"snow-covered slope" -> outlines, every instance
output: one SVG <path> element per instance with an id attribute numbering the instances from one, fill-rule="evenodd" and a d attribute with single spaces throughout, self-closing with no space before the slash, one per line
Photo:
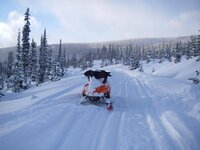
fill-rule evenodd
<path id="1" fill-rule="evenodd" d="M 110 82 L 112 89 L 112 99 L 114 107 L 114 111 L 110 112 L 106 110 L 104 106 L 97 106 L 91 105 L 85 106 L 77 104 L 81 97 L 82 84 L 87 80 L 80 71 L 70 72 L 70 76 L 65 78 L 58 82 L 46 83 L 38 87 L 34 87 L 21 93 L 9 93 L 1 99 L 0 106 L 0 150 L 84 150 L 131 150 L 158 149 L 162 150 L 169 149 L 187 149 L 196 150 L 200 149 L 200 86 L 193 84 L 186 80 L 188 76 L 197 68 L 194 67 L 200 68 L 200 63 L 192 60 L 186 62 L 185 60 L 178 64 L 169 63 L 165 62 L 161 64 L 155 63 L 144 65 L 144 72 L 133 71 L 129 71 L 127 67 L 122 65 L 115 65 L 106 67 L 105 69 L 112 72 L 112 76 Z M 188 69 L 190 73 L 183 71 L 184 69 Z M 156 69 L 152 74 L 152 68 Z"/>

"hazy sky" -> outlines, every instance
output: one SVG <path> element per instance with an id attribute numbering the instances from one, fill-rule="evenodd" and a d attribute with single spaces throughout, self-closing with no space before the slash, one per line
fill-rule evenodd
<path id="1" fill-rule="evenodd" d="M 200 0 L 0 0 L 0 47 L 4 47 L 16 45 L 18 28 L 22 29 L 24 23 L 22 19 L 27 7 L 29 7 L 31 15 L 31 38 L 34 38 L 39 45 L 40 36 L 45 28 L 47 29 L 48 43 L 59 43 L 59 39 L 61 38 L 63 42 L 68 42 L 72 43 L 79 42 L 95 42 L 135 38 L 152 37 L 171 37 L 198 34 L 198 30 L 200 29 Z"/>

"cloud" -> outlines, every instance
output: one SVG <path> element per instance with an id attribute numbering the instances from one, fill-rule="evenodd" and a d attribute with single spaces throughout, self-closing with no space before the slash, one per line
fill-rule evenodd
<path id="1" fill-rule="evenodd" d="M 88 0 L 84 1 L 77 0 L 73 1 L 67 0 L 53 1 L 52 0 L 50 4 L 47 0 L 44 0 L 38 3 L 42 9 L 42 6 L 48 12 L 55 17 L 61 26 L 60 30 L 62 30 L 63 41 L 70 41 L 79 42 L 81 41 L 86 42 L 90 42 L 120 39 L 137 37 L 154 36 L 155 34 L 155 28 L 159 29 L 158 28 L 160 24 L 165 17 L 159 14 L 155 14 L 151 8 L 147 5 L 138 2 L 134 4 L 122 3 L 110 1 L 103 0 L 95 1 L 97 0 L 91 1 Z M 38 6 L 33 5 L 33 7 L 39 7 Z"/>
<path id="2" fill-rule="evenodd" d="M 166 25 L 167 30 L 175 33 L 184 35 L 185 34 L 197 34 L 198 31 L 200 27 L 200 11 L 186 11 L 188 12 L 183 12 L 179 14 L 176 18 L 169 20 L 167 24 Z"/>
<path id="3" fill-rule="evenodd" d="M 189 4 L 184 4 L 180 1 L 183 7 L 179 8 L 180 5 L 173 3 L 177 9 L 173 9 L 171 7 L 172 1 L 168 2 L 163 2 L 157 1 L 147 2 L 144 0 L 127 0 L 123 1 L 117 0 L 51 0 L 51 2 L 48 0 L 37 0 L 33 1 L 23 0 L 16 0 L 19 5 L 25 7 L 30 6 L 31 14 L 35 14 L 41 22 L 41 26 L 36 30 L 34 30 L 31 25 L 32 34 L 37 36 L 33 36 L 37 38 L 42 34 L 44 28 L 47 28 L 48 43 L 58 43 L 60 38 L 62 38 L 63 42 L 94 42 L 112 40 L 116 40 L 132 38 L 153 37 L 165 37 L 186 35 L 190 35 L 198 32 L 200 16 L 199 18 L 200 11 L 196 10 L 190 11 L 186 6 Z M 0 23 L 5 32 L 9 32 L 10 28 L 9 21 Z M 12 35 L 4 33 L 5 36 Z"/>
<path id="4" fill-rule="evenodd" d="M 24 24 L 24 16 L 16 11 L 11 11 L 8 15 L 8 17 L 6 21 L 4 22 L 0 22 L 0 47 L 5 47 L 12 46 L 16 45 L 17 39 L 18 28 L 19 29 L 21 29 L 21 31 Z M 31 27 L 36 28 L 37 28 L 41 25 L 40 24 L 35 17 L 31 16 L 30 19 Z"/>

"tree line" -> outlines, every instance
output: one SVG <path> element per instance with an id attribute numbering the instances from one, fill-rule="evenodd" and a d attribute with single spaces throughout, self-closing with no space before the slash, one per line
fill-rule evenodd
<path id="1" fill-rule="evenodd" d="M 195 36 L 191 36 L 190 40 L 186 42 L 177 41 L 176 43 L 163 43 L 158 45 L 150 46 L 142 46 L 129 44 L 125 45 L 105 45 L 96 49 L 85 52 L 75 52 L 70 54 L 66 54 L 66 52 L 62 47 L 62 41 L 60 38 L 59 49 L 57 55 L 53 55 L 53 49 L 48 47 L 46 28 L 41 36 L 40 43 L 39 47 L 33 38 L 31 41 L 29 35 L 31 31 L 30 26 L 30 11 L 28 7 L 24 15 L 24 19 L 25 23 L 21 33 L 20 28 L 18 32 L 16 51 L 15 56 L 13 51 L 9 52 L 7 60 L 4 62 L 0 62 L 0 96 L 3 95 L 2 90 L 11 90 L 14 92 L 19 92 L 28 88 L 34 83 L 38 85 L 48 81 L 57 81 L 61 79 L 65 74 L 65 69 L 70 67 L 79 68 L 83 70 L 93 66 L 93 62 L 96 60 L 101 60 L 101 67 L 109 65 L 118 64 L 122 64 L 130 66 L 130 70 L 139 69 L 139 71 L 143 71 L 143 64 L 144 62 L 148 63 L 155 60 L 159 60 L 159 64 L 166 60 L 170 62 L 179 63 L 182 57 L 189 59 L 196 57 L 198 62 L 200 59 L 200 35 Z"/>
<path id="2" fill-rule="evenodd" d="M 56 81 L 61 79 L 64 75 L 64 64 L 66 59 L 65 57 L 65 53 L 62 49 L 62 41 L 60 40 L 59 52 L 56 57 L 53 57 L 52 50 L 48 48 L 47 37 L 46 28 L 41 36 L 39 51 L 37 51 L 37 45 L 33 38 L 31 42 L 29 36 L 31 31 L 30 26 L 30 10 L 28 7 L 25 13 L 24 18 L 25 24 L 21 33 L 20 28 L 18 32 L 16 51 L 15 56 L 12 51 L 8 53 L 8 59 L 4 62 L 0 62 L 0 91 L 1 95 L 3 95 L 1 91 L 5 89 L 7 90 L 10 89 L 14 92 L 19 92 L 28 88 L 32 85 L 30 84 L 34 82 L 38 85 L 47 81 Z"/>

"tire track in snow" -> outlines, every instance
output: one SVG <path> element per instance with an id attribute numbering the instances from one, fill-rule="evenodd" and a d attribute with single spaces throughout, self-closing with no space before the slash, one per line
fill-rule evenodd
<path id="1" fill-rule="evenodd" d="M 156 147 L 160 150 L 165 150 L 172 149 L 166 141 L 166 137 L 162 136 L 164 135 L 163 133 L 163 129 L 160 127 L 161 125 L 159 121 L 160 120 L 155 120 L 152 116 L 148 114 L 147 117 L 147 122 L 151 133 L 156 142 Z"/>
<path id="2" fill-rule="evenodd" d="M 88 141 L 86 142 L 82 139 L 88 138 L 86 134 L 87 129 L 89 130 L 88 126 L 90 126 L 90 121 L 95 117 L 95 113 L 94 109 L 93 109 L 89 111 L 83 111 L 77 110 L 81 112 L 79 112 L 74 113 L 77 115 L 74 117 L 74 121 L 75 120 L 71 126 L 71 128 L 64 133 L 65 137 L 63 137 L 63 140 L 58 149 L 60 150 L 73 149 L 83 149 L 83 147 L 88 147 Z M 75 141 L 79 142 L 77 143 L 73 142 Z"/>
<path id="3" fill-rule="evenodd" d="M 121 137 L 123 135 L 125 136 L 124 137 L 117 140 L 115 149 L 123 149 L 121 150 L 128 149 L 126 150 L 133 149 L 137 149 L 143 147 L 144 149 L 148 147 L 148 149 L 153 149 L 148 137 L 149 137 L 150 132 L 148 130 L 148 126 L 146 124 L 146 118 L 144 117 L 146 113 L 143 111 L 145 106 L 145 112 L 147 108 L 148 110 L 150 105 L 150 100 L 149 102 L 144 98 L 150 98 L 148 94 L 143 95 L 144 93 L 144 89 L 142 89 L 142 86 L 140 82 L 124 73 L 120 73 L 122 77 L 121 83 L 116 86 L 115 88 L 117 92 L 116 94 L 127 97 L 123 103 L 124 103 L 125 108 L 121 110 L 124 110 L 124 112 L 129 112 L 131 121 L 132 120 L 137 122 L 132 122 L 128 120 L 127 119 L 128 116 L 124 117 L 125 118 L 123 122 L 122 121 L 118 131 Z M 134 113 L 138 113 L 138 112 L 142 114 L 140 116 L 139 113 L 137 118 Z M 147 145 L 149 145 L 145 147 L 143 144 L 141 146 L 141 141 Z M 122 89 L 119 93 L 117 88 Z M 125 130 L 127 135 L 124 135 L 124 130 Z M 124 125 L 124 122 L 127 122 L 127 125 Z M 120 103 L 122 103 L 122 100 L 119 104 L 122 106 Z M 135 135 L 134 131 L 135 131 L 137 135 Z M 140 122 L 138 124 L 137 120 L 138 121 Z M 147 130 L 146 132 L 143 131 Z M 139 107 L 139 108 L 136 107 L 140 106 Z M 131 127 L 134 126 L 134 128 Z M 113 80 L 116 82 L 114 79 Z M 138 99 L 139 96 L 139 101 Z M 134 118 L 136 117 L 137 119 Z"/>
<path id="4" fill-rule="evenodd" d="M 171 112 L 170 114 L 172 115 L 168 115 L 168 119 L 166 118 L 166 114 L 168 114 L 168 112 L 163 113 L 158 119 L 159 114 L 157 113 L 158 109 L 155 107 L 156 97 L 153 96 L 154 94 L 150 92 L 150 91 L 147 85 L 142 81 L 138 79 L 137 79 L 141 84 L 143 88 L 146 93 L 152 100 L 153 108 L 151 114 L 154 116 L 154 119 L 153 119 L 152 115 L 151 118 L 147 116 L 147 121 L 149 124 L 150 129 L 153 134 L 153 136 L 156 141 L 159 148 L 162 149 L 164 149 L 158 145 L 162 145 L 164 144 L 158 144 L 162 141 L 160 139 L 156 138 L 155 137 L 156 134 L 158 136 L 163 135 L 158 133 L 163 133 L 164 138 L 163 138 L 162 142 L 163 140 L 169 147 L 171 144 L 173 150 L 178 148 L 177 145 L 179 145 L 179 148 L 182 149 L 193 149 L 194 147 L 198 149 L 198 145 L 194 139 L 195 139 L 191 131 L 187 128 L 185 124 L 180 118 L 176 112 L 169 111 Z M 160 132 L 158 128 L 158 130 L 154 130 L 155 125 L 156 124 L 160 124 L 156 127 L 160 127 Z M 154 120 L 154 121 L 154 125 L 149 123 L 153 123 L 152 120 Z M 168 120 L 171 119 L 171 122 Z M 156 122 L 155 120 L 156 118 Z M 166 142 L 167 140 L 167 144 Z"/>
<path id="5" fill-rule="evenodd" d="M 118 112 L 116 112 L 111 114 L 110 115 L 107 120 L 102 131 L 102 134 L 100 135 L 98 144 L 96 148 L 96 150 L 116 150 L 117 146 L 117 142 L 120 142 L 118 141 L 119 135 L 118 131 L 120 127 L 120 123 L 122 118 L 122 113 Z"/>
<path id="6" fill-rule="evenodd" d="M 105 120 L 103 125 L 101 127 L 99 131 L 98 129 L 98 136 L 95 137 L 93 141 L 96 141 L 91 143 L 93 144 L 91 144 L 89 150 L 100 150 L 109 149 L 111 150 L 111 148 L 104 148 L 105 144 L 105 140 L 106 138 L 108 139 L 108 137 L 112 137 L 112 141 L 114 139 L 114 135 L 116 134 L 111 133 L 113 134 L 108 134 L 109 132 L 115 128 L 115 126 L 118 126 L 118 122 L 114 122 L 117 121 L 118 117 L 117 113 L 110 113 L 112 114 L 107 114 L 106 120 Z M 109 145 L 112 145 L 111 141 L 109 141 Z M 106 141 L 108 142 L 108 140 Z"/>
<path id="7" fill-rule="evenodd" d="M 120 148 L 121 144 L 121 140 L 124 126 L 123 122 L 124 123 L 125 116 L 125 112 L 123 112 L 120 117 L 118 125 L 117 133 L 116 140 L 116 145 L 115 150 L 119 150 L 121 147 Z"/>
<path id="8" fill-rule="evenodd" d="M 121 118 L 119 124 L 116 142 L 116 147 L 112 149 L 119 150 L 146 149 L 151 150 L 155 149 L 152 145 L 151 139 L 149 135 L 150 135 L 150 133 L 148 129 L 148 126 L 145 121 L 145 116 L 141 114 L 137 114 L 133 112 L 123 112 L 121 116 Z"/>
<path id="9" fill-rule="evenodd" d="M 175 112 L 171 111 L 167 111 L 161 116 L 161 120 L 166 130 L 171 138 L 178 144 L 180 149 L 188 150 L 193 149 L 198 149 L 198 146 L 194 137 L 190 130 L 186 127 L 184 123 Z"/>
<path id="10" fill-rule="evenodd" d="M 58 121 L 55 127 L 55 133 L 53 133 L 53 137 L 54 137 L 51 144 L 50 143 L 49 149 L 52 150 L 60 149 L 60 147 L 63 143 L 66 135 L 72 127 L 72 126 L 76 120 L 76 118 L 75 120 L 76 115 L 74 108 L 73 110 L 70 110 L 68 114 L 66 112 L 66 117 L 65 115 L 59 120 L 61 121 Z M 67 112 L 69 111 L 65 111 Z"/>
<path id="11" fill-rule="evenodd" d="M 148 88 L 144 83 L 144 82 L 136 78 L 135 79 L 136 83 L 140 92 L 144 94 L 145 94 L 145 96 L 144 100 L 147 101 L 144 103 L 149 103 L 149 108 L 148 106 L 146 110 L 145 108 L 146 117 L 146 121 L 149 127 L 149 129 L 153 138 L 155 141 L 155 146 L 156 148 L 161 150 L 166 149 L 171 149 L 171 142 L 170 142 L 166 132 L 160 120 L 159 116 L 156 111 L 157 110 L 155 106 L 154 105 L 155 99 L 154 94 L 150 92 Z M 150 99 L 149 100 L 149 101 L 146 100 Z"/>
<path id="12" fill-rule="evenodd" d="M 5 124 L 4 126 L 8 126 L 12 127 L 11 124 L 19 124 L 18 128 L 22 126 L 22 122 L 19 122 L 19 120 L 26 120 L 26 122 L 22 121 L 24 122 L 23 126 L 24 125 L 28 123 L 32 122 L 42 115 L 44 112 L 44 115 L 42 116 L 46 117 L 46 112 L 50 112 L 50 110 L 56 110 L 61 104 L 62 103 L 66 103 L 66 100 L 63 100 L 55 99 L 57 94 L 58 96 L 60 92 L 61 91 L 51 94 L 55 97 L 54 98 L 50 96 L 46 97 L 45 97 L 41 99 L 37 102 L 32 105 L 29 106 L 24 109 L 15 111 L 16 112 L 12 115 L 15 115 L 19 117 L 11 117 L 14 119 L 10 119 L 9 124 L 7 122 L 7 125 Z M 76 84 L 71 87 L 68 87 L 62 90 L 63 93 L 63 91 L 67 91 L 69 92 L 75 88 L 76 88 L 81 85 L 80 84 Z M 27 116 L 30 114 L 33 116 L 31 118 Z M 28 119 L 23 119 L 26 118 Z M 17 129 L 16 127 L 15 129 Z"/>

